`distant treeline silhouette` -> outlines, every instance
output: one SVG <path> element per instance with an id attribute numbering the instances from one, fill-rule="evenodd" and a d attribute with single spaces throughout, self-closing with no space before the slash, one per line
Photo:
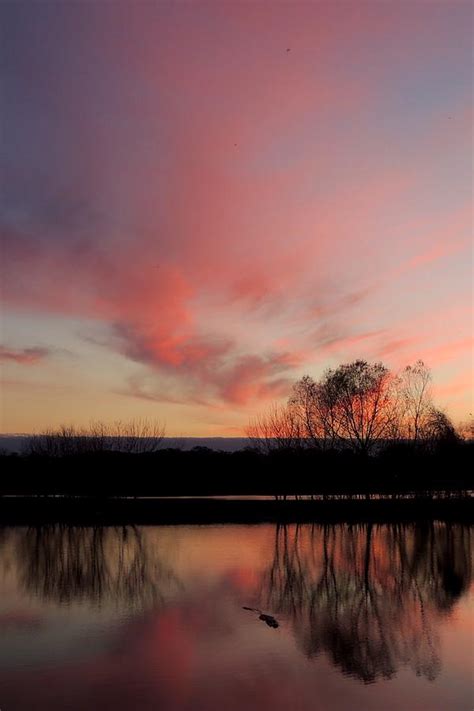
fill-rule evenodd
<path id="1" fill-rule="evenodd" d="M 144 419 L 126 421 L 116 421 L 111 425 L 101 422 L 93 422 L 87 427 L 78 428 L 71 425 L 62 425 L 56 430 L 51 429 L 30 438 L 26 446 L 26 454 L 31 455 L 51 457 L 59 457 L 110 452 L 117 452 L 131 454 L 153 453 L 160 449 L 165 433 L 165 428 L 161 423 Z"/>
<path id="2" fill-rule="evenodd" d="M 23 456 L 3 455 L 0 494 L 15 494 L 84 496 L 181 496 L 265 494 L 284 498 L 291 496 L 356 497 L 413 495 L 462 496 L 473 490 L 472 461 L 473 441 L 468 430 L 461 436 L 447 416 L 432 403 L 430 372 L 421 360 L 394 376 L 382 363 L 372 364 L 359 360 L 326 371 L 318 382 L 307 376 L 297 382 L 286 405 L 274 407 L 251 423 L 248 430 L 249 448 L 234 452 L 219 452 L 201 446 L 185 451 L 164 447 L 164 426 L 154 421 L 140 420 L 111 424 L 95 423 L 84 429 L 64 427 L 32 437 Z"/>

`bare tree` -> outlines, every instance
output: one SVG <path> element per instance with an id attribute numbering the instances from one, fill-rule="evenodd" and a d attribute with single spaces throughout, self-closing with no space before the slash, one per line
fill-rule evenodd
<path id="1" fill-rule="evenodd" d="M 70 456 L 82 453 L 87 450 L 84 431 L 78 429 L 71 425 L 62 425 L 55 429 L 48 429 L 37 435 L 33 435 L 27 442 L 26 447 L 26 453 L 34 455 L 54 457 Z"/>
<path id="2" fill-rule="evenodd" d="M 288 408 L 293 412 L 301 427 L 302 432 L 306 438 L 308 438 L 313 446 L 318 446 L 321 434 L 318 421 L 316 409 L 316 393 L 317 385 L 310 376 L 305 375 L 302 379 L 296 382 L 288 402 Z"/>
<path id="3" fill-rule="evenodd" d="M 55 457 L 72 456 L 110 451 L 115 451 L 138 454 L 155 452 L 160 448 L 165 434 L 165 428 L 160 422 L 140 419 L 126 422 L 117 421 L 111 425 L 99 421 L 93 422 L 86 428 L 62 425 L 56 430 L 50 429 L 30 438 L 27 444 L 26 453 L 35 455 Z"/>
<path id="4" fill-rule="evenodd" d="M 305 375 L 294 385 L 292 394 L 289 399 L 288 406 L 295 414 L 299 420 L 305 444 L 321 450 L 334 445 L 338 435 L 338 421 L 336 415 L 336 401 L 330 388 L 317 383 L 309 376 Z"/>
<path id="5" fill-rule="evenodd" d="M 404 409 L 403 415 L 404 425 L 404 434 L 405 438 L 410 439 L 416 442 L 421 438 L 432 408 L 431 379 L 431 374 L 429 370 L 422 360 L 418 360 L 413 366 L 409 365 L 403 370 L 400 376 L 400 382 L 401 396 Z"/>
<path id="6" fill-rule="evenodd" d="M 448 416 L 442 411 L 434 407 L 431 407 L 426 419 L 423 430 L 422 435 L 428 446 L 435 446 L 436 444 L 454 442 L 458 440 L 458 435 L 452 422 Z"/>
<path id="7" fill-rule="evenodd" d="M 144 419 L 139 419 L 126 422 L 120 421 L 115 422 L 113 428 L 114 450 L 137 454 L 144 453 L 151 453 L 156 451 L 161 447 L 162 441 L 165 435 L 165 428 L 161 423 Z"/>
<path id="8" fill-rule="evenodd" d="M 392 373 L 381 363 L 370 364 L 362 359 L 326 371 L 318 382 L 306 375 L 296 382 L 286 405 L 275 405 L 268 411 L 251 422 L 247 432 L 256 447 L 267 452 L 280 448 L 311 447 L 322 450 L 339 446 L 349 446 L 355 451 L 368 454 L 374 450 L 379 443 L 408 440 L 425 445 L 456 436 L 454 428 L 448 417 L 434 407 L 431 392 L 431 373 L 423 361 L 419 360 L 413 365 L 409 365 L 398 375 Z M 472 425 L 464 429 L 472 438 Z"/>
<path id="9" fill-rule="evenodd" d="M 274 404 L 264 413 L 256 417 L 248 426 L 246 433 L 254 446 L 258 449 L 267 453 L 279 449 L 291 449 L 301 446 L 304 433 L 302 425 L 298 416 L 290 407 Z"/>
<path id="10" fill-rule="evenodd" d="M 378 441 L 391 437 L 398 431 L 399 411 L 397 380 L 382 363 L 369 364 L 361 359 L 351 363 L 339 366 L 336 370 L 329 369 L 322 378 L 321 387 L 330 406 L 329 411 L 333 422 L 331 428 L 339 439 L 349 442 L 354 449 L 363 453 L 369 453 Z"/>

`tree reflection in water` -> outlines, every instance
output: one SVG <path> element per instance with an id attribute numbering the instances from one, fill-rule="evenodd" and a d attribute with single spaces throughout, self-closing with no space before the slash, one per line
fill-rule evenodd
<path id="1" fill-rule="evenodd" d="M 141 529 L 133 526 L 115 527 L 73 527 L 52 525 L 28 529 L 18 540 L 17 557 L 21 584 L 26 591 L 47 600 L 61 603 L 80 602 L 123 605 L 138 608 L 158 605 L 164 602 L 168 595 L 178 588 L 180 584 L 171 567 L 164 562 L 156 545 L 149 545 Z"/>
<path id="2" fill-rule="evenodd" d="M 465 526 L 440 523 L 428 523 L 420 525 L 324 525 L 276 526 L 274 558 L 263 579 L 262 598 L 274 614 L 286 616 L 291 622 L 298 645 L 308 658 L 313 658 L 324 651 L 343 673 L 370 684 L 380 678 L 391 678 L 403 664 L 410 667 L 418 674 L 434 681 L 441 668 L 437 630 L 437 623 L 453 609 L 454 604 L 468 588 L 471 580 L 471 529 Z"/>
<path id="3" fill-rule="evenodd" d="M 254 604 L 276 617 L 284 625 L 288 622 L 301 652 L 310 659 L 324 653 L 341 672 L 366 683 L 394 676 L 401 667 L 410 667 L 416 674 L 431 680 L 436 678 L 441 668 L 438 635 L 439 623 L 450 614 L 458 600 L 469 588 L 472 577 L 471 549 L 473 528 L 456 524 L 429 522 L 417 524 L 297 525 L 275 527 L 274 552 L 271 564 L 260 568 L 264 548 L 257 556 L 259 592 Z M 138 612 L 157 607 L 176 597 L 183 586 L 166 559 L 165 542 L 175 536 L 164 536 L 161 528 L 145 529 L 133 527 L 73 527 L 54 525 L 7 532 L 0 542 L 2 553 L 0 561 L 4 574 L 13 567 L 20 588 L 38 598 L 60 604 L 80 603 L 124 607 Z M 206 594 L 222 596 L 222 588 L 215 588 L 213 547 L 207 548 L 205 538 L 199 545 Z M 200 581 L 195 591 L 196 580 L 191 576 L 185 597 L 178 597 L 187 608 L 197 600 L 202 604 Z M 242 548 L 236 532 L 230 545 L 222 530 L 216 529 L 215 535 L 223 547 Z M 208 636 L 211 632 L 200 622 L 192 634 Z M 184 540 L 196 547 L 195 533 L 187 532 Z M 246 601 L 252 591 L 245 589 Z"/>

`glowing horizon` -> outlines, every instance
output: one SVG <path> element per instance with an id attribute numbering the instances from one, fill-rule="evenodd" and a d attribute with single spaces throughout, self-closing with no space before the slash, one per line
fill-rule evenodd
<path id="1" fill-rule="evenodd" d="M 2 432 L 34 432 L 61 424 L 146 417 L 166 422 L 167 436 L 240 436 L 249 419 L 273 400 L 286 399 L 293 382 L 307 372 L 317 379 L 325 368 L 358 358 L 381 360 L 396 371 L 420 358 L 432 369 L 435 401 L 457 422 L 472 413 L 472 5 L 467 2 L 414 2 L 408 3 L 145 3 L 2 3 L 2 84 L 4 128 L 2 218 Z"/>

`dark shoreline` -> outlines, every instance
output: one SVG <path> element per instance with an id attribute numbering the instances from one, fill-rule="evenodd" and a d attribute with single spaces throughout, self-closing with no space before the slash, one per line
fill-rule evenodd
<path id="1" fill-rule="evenodd" d="M 56 524 L 93 525 L 135 525 L 245 523 L 367 522 L 417 522 L 437 519 L 455 522 L 474 523 L 474 499 L 470 497 L 389 499 L 301 500 L 256 500 L 199 498 L 195 499 L 172 498 L 152 499 L 78 497 L 25 497 L 0 498 L 0 527 L 10 525 L 26 526 Z"/>

